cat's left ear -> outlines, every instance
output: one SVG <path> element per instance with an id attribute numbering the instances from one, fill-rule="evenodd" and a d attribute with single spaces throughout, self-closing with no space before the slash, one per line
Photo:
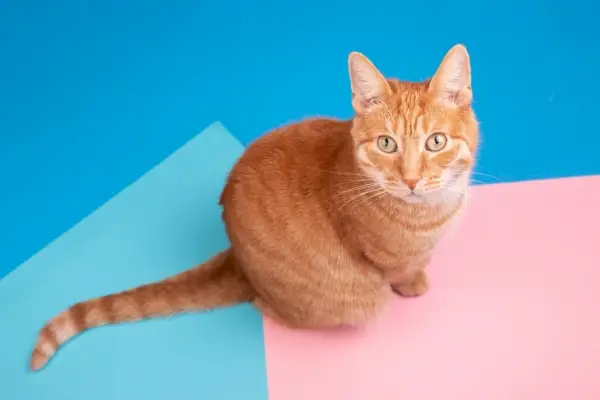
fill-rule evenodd
<path id="1" fill-rule="evenodd" d="M 445 56 L 442 62 L 430 83 L 429 90 L 434 100 L 443 106 L 450 107 L 459 107 L 470 106 L 472 99 L 470 58 L 465 46 L 459 44 L 451 48 Z"/>
<path id="2" fill-rule="evenodd" d="M 369 112 L 386 101 L 390 94 L 391 90 L 387 81 L 374 65 L 363 55 L 357 52 L 353 52 L 349 55 L 348 64 L 352 94 L 352 104 L 354 109 L 357 114 L 364 114 Z"/>

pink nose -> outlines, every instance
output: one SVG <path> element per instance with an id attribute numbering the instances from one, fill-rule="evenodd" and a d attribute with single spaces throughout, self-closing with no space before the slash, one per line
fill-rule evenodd
<path id="1" fill-rule="evenodd" d="M 419 180 L 420 179 L 408 178 L 402 178 L 403 182 L 412 190 L 414 190 Z"/>

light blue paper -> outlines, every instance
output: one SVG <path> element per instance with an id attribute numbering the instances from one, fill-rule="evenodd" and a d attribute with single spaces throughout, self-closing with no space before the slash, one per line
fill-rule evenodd
<path id="1" fill-rule="evenodd" d="M 38 332 L 46 320 L 76 301 L 128 288 L 177 273 L 204 260 L 229 245 L 220 219 L 218 199 L 228 171 L 244 148 L 219 123 L 215 123 L 134 183 L 0 281 L 0 399 L 10 400 L 181 399 L 267 399 L 267 391 L 262 322 L 257 312 L 247 305 L 211 312 L 95 329 L 81 335 L 63 347 L 43 370 L 35 374 L 28 371 L 29 356 Z"/>

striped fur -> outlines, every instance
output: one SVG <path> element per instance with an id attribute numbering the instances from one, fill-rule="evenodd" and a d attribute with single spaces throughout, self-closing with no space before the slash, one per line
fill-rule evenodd
<path id="1" fill-rule="evenodd" d="M 36 370 L 44 366 L 60 347 L 71 338 L 88 329 L 105 325 L 126 322 L 131 322 L 153 317 L 160 317 L 178 313 L 205 310 L 253 300 L 252 289 L 237 268 L 231 250 L 227 250 L 206 263 L 176 276 L 162 281 L 141 286 L 137 288 L 78 303 L 61 313 L 42 328 L 31 358 L 31 369 Z"/>

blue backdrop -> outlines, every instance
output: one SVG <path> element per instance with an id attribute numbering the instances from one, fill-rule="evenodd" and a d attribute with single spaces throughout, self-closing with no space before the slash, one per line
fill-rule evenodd
<path id="1" fill-rule="evenodd" d="M 479 2 L 325 1 L 306 0 L 295 2 L 255 1 L 247 2 L 124 0 L 82 1 L 0 0 L 0 278 L 106 201 L 216 119 L 221 121 L 244 145 L 274 126 L 313 114 L 348 117 L 350 112 L 346 57 L 351 50 L 361 51 L 373 60 L 385 74 L 415 81 L 431 75 L 446 51 L 456 42 L 466 43 L 472 57 L 476 110 L 481 120 L 484 139 L 478 170 L 506 181 L 599 173 L 594 122 L 600 89 L 597 73 L 600 68 L 598 6 L 587 0 Z"/>

